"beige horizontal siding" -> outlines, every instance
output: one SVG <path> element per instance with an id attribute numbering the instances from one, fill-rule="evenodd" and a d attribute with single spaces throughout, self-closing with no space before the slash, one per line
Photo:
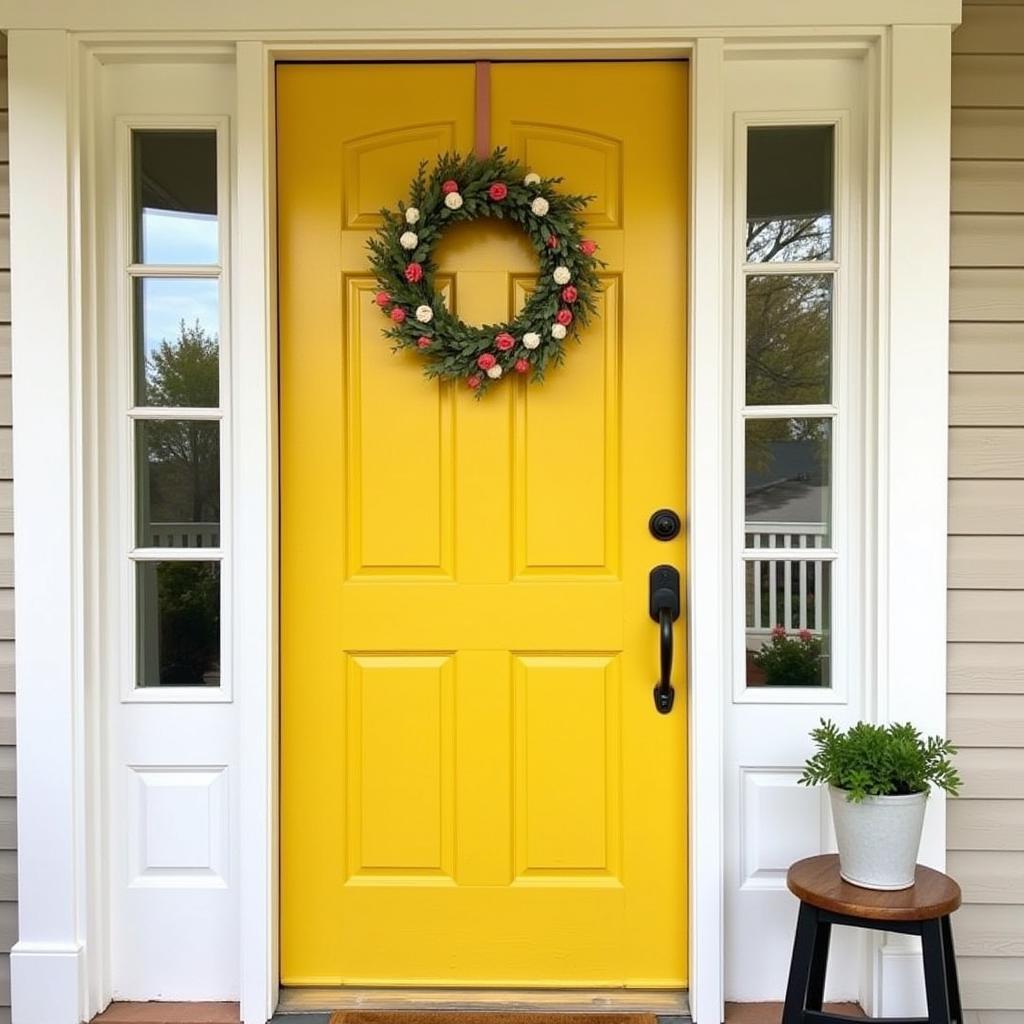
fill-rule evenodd
<path id="1" fill-rule="evenodd" d="M 958 322 L 950 325 L 950 369 L 954 372 L 1024 372 L 1024 324 L 1014 323 Z M 4 338 L 0 331 L 0 368 L 4 355 Z"/>
<path id="2" fill-rule="evenodd" d="M 958 764 L 964 783 L 960 798 L 949 802 L 947 821 L 948 869 L 962 883 L 965 904 L 953 920 L 968 1024 L 1024 1024 L 1024 2 L 968 3 L 953 38 L 952 111 L 949 441 L 948 679 L 947 732 L 960 749 Z"/>
<path id="3" fill-rule="evenodd" d="M 991 907 L 973 904 L 962 908 L 954 917 L 954 943 L 960 957 L 975 956 L 1024 956 L 1024 935 L 1020 933 L 1019 920 L 1021 912 L 1019 908 L 1010 906 Z"/>
<path id="4" fill-rule="evenodd" d="M 994 214 L 964 213 L 953 215 L 951 221 L 951 265 L 956 268 L 975 267 L 1024 267 L 1024 214 Z M 0 234 L 0 247 L 3 240 Z"/>
<path id="5" fill-rule="evenodd" d="M 952 46 L 954 54 L 1024 54 L 1024 5 L 1015 4 L 999 5 L 986 5 L 975 6 L 969 11 L 965 11 L 961 26 L 954 32 Z M 954 63 L 954 76 L 958 71 Z"/>
<path id="6" fill-rule="evenodd" d="M 1024 644 L 1004 643 L 950 643 L 947 648 L 948 682 L 948 693 L 1024 693 Z"/>
<path id="7" fill-rule="evenodd" d="M 950 477 L 956 479 L 1024 479 L 1024 428 L 995 428 L 953 427 L 950 431 L 949 468 Z M 0 428 L 0 477 L 3 476 L 3 434 Z"/>
<path id="8" fill-rule="evenodd" d="M 951 170 L 951 210 L 955 213 L 1016 213 L 1024 208 L 1024 165 L 1012 161 L 962 160 L 953 162 Z M 5 186 L 0 177 L 0 190 Z"/>
<path id="9" fill-rule="evenodd" d="M 955 536 L 949 538 L 948 551 L 949 588 L 954 589 L 982 589 L 1001 590 L 1024 589 L 1024 537 L 1014 536 Z M 0 580 L 4 571 L 2 547 L 0 548 Z"/>
<path id="10" fill-rule="evenodd" d="M 953 59 L 952 97 L 954 105 L 960 108 L 969 107 L 1005 107 L 1024 106 L 1024 55 L 955 55 Z"/>
<path id="11" fill-rule="evenodd" d="M 1007 160 L 1024 160 L 1024 138 L 1021 133 L 1024 128 L 1024 110 L 1005 108 L 994 109 L 954 108 L 951 118 L 952 135 L 951 142 L 952 155 L 954 159 Z"/>
<path id="12" fill-rule="evenodd" d="M 953 373 L 950 379 L 950 423 L 955 426 L 1024 426 L 1024 374 Z M 0 423 L 3 415 L 3 394 L 0 392 Z"/>
<path id="13" fill-rule="evenodd" d="M 971 747 L 991 747 L 1024 748 L 1024 694 L 962 694 L 957 693 L 947 695 L 947 727 L 949 736 L 956 745 Z M 1020 848 L 1024 852 L 1024 842 Z"/>
<path id="14" fill-rule="evenodd" d="M 1024 268 L 1024 215 L 995 213 L 954 213 L 951 220 L 951 265 L 955 268 Z"/>
<path id="15" fill-rule="evenodd" d="M 1017 906 L 1024 906 L 1024 853 L 1013 851 L 950 851 L 947 857 L 947 869 L 960 883 L 966 904 L 989 904 Z"/>
<path id="16" fill-rule="evenodd" d="M 960 983 L 963 1001 L 968 1005 L 997 1009 L 1011 1009 L 1018 1005 L 1024 983 L 1020 970 L 1022 961 L 1020 957 L 991 957 L 987 958 L 963 958 L 960 963 Z"/>
<path id="17" fill-rule="evenodd" d="M 1006 535 L 1018 533 L 1024 520 L 1024 480 L 951 480 L 949 487 L 949 534 L 954 535 Z M 4 495 L 0 484 L 0 525 L 2 525 Z"/>
<path id="18" fill-rule="evenodd" d="M 960 799 L 953 804 L 960 805 L 975 800 L 1005 800 L 1017 803 L 1024 792 L 1024 748 L 971 748 L 960 749 L 957 760 L 959 770 L 964 781 Z"/>
<path id="19" fill-rule="evenodd" d="M 1024 321 L 1024 269 L 1012 268 L 985 269 L 975 268 L 955 268 L 951 271 L 950 288 L 950 314 L 952 320 L 989 321 Z M 1024 135 L 1024 121 L 1020 129 Z M 0 289 L 4 283 L 0 277 Z"/>
<path id="20" fill-rule="evenodd" d="M 10 303 L 10 219 L 7 120 L 7 69 L 5 36 L 0 32 L 0 1024 L 10 1024 L 10 974 L 9 951 L 17 938 L 16 846 L 17 842 L 15 749 L 14 608 L 12 445 L 13 437 L 12 404 Z"/>
<path id="21" fill-rule="evenodd" d="M 969 590 L 951 590 L 948 596 L 948 639 L 952 642 L 965 642 L 1024 643 L 1024 593 L 1009 591 Z"/>
<path id="22" fill-rule="evenodd" d="M 1024 850 L 1024 800 L 1004 799 L 965 799 L 952 801 L 948 808 L 948 847 L 952 850 Z"/>

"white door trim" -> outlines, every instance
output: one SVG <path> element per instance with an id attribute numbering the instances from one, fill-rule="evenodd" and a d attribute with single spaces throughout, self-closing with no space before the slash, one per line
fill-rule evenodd
<path id="1" fill-rule="evenodd" d="M 940 732 L 945 698 L 945 507 L 947 291 L 948 287 L 949 25 L 960 18 L 956 0 L 864 0 L 856 14 L 874 27 L 844 27 L 841 10 L 799 0 L 772 4 L 770 29 L 760 2 L 700 0 L 687 7 L 688 26 L 678 26 L 656 0 L 634 4 L 635 30 L 621 28 L 617 5 L 588 14 L 589 28 L 551 28 L 551 7 L 540 0 L 505 11 L 511 21 L 467 29 L 458 3 L 439 11 L 432 30 L 376 29 L 388 13 L 372 2 L 344 9 L 356 29 L 310 32 L 308 25 L 337 25 L 339 7 L 314 0 L 261 6 L 259 27 L 224 28 L 222 6 L 191 0 L 157 9 L 128 2 L 17 2 L 8 4 L 11 123 L 15 421 L 18 721 L 19 941 L 12 952 L 13 1024 L 76 1024 L 101 1008 L 105 989 L 105 895 L 96 870 L 95 794 L 100 736 L 89 704 L 96 685 L 89 605 L 96 569 L 93 452 L 88 450 L 80 353 L 93 325 L 93 254 L 80 243 L 94 212 L 81 206 L 80 175 L 90 116 L 81 82 L 94 72 L 94 59 L 186 60 L 234 49 L 237 79 L 233 301 L 236 347 L 233 384 L 235 567 L 232 582 L 240 738 L 241 990 L 243 1021 L 257 1024 L 271 1015 L 277 992 L 276 796 L 276 457 L 272 63 L 278 56 L 315 57 L 518 55 L 689 55 L 692 60 L 692 154 L 690 487 L 691 1007 L 699 1024 L 716 1024 L 722 1009 L 722 716 L 730 675 L 728 503 L 724 417 L 728 412 L 723 329 L 723 83 L 729 54 L 770 51 L 785 59 L 870 44 L 880 102 L 873 167 L 882 228 L 872 288 L 876 291 L 879 393 L 876 442 L 881 467 L 877 509 L 877 716 L 912 718 Z M 943 864 L 942 802 L 935 799 L 923 854 L 930 864 Z M 928 572 L 928 587 L 914 583 L 910 570 Z M 921 506 L 935 510 L 930 522 L 915 516 Z"/>

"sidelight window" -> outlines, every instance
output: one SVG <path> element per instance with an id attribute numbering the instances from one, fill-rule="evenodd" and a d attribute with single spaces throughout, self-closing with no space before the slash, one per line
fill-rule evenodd
<path id="1" fill-rule="evenodd" d="M 741 675 L 745 688 L 832 687 L 835 573 L 840 555 L 835 526 L 837 432 L 841 429 L 836 331 L 836 302 L 842 269 L 839 255 L 835 173 L 836 124 L 747 125 L 739 144 L 745 145 L 745 211 L 740 255 L 738 300 L 742 357 L 738 362 L 738 408 L 741 432 L 737 447 L 743 498 L 740 553 L 744 617 Z"/>
<path id="2" fill-rule="evenodd" d="M 132 127 L 128 129 L 130 195 L 126 292 L 131 370 L 127 416 L 133 475 L 129 586 L 134 596 L 134 689 L 138 694 L 176 693 L 188 699 L 223 695 L 223 602 L 222 465 L 225 457 L 223 336 L 225 319 L 222 129 L 216 127 Z"/>

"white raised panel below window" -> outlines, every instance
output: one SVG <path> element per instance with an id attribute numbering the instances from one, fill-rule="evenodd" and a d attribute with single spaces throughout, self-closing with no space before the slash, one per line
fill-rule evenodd
<path id="1" fill-rule="evenodd" d="M 135 792 L 128 795 L 130 826 L 129 885 L 164 887 L 226 887 L 230 852 L 227 766 L 173 768 L 129 766 L 129 785 Z"/>
<path id="2" fill-rule="evenodd" d="M 790 864 L 807 855 L 807 851 L 823 847 L 827 842 L 829 822 L 823 789 L 799 786 L 800 770 L 784 768 L 743 768 L 740 772 L 741 887 L 745 889 L 764 889 L 785 890 L 785 875 Z"/>

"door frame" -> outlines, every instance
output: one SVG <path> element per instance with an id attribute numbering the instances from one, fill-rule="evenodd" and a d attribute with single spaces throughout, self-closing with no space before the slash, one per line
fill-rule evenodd
<path id="1" fill-rule="evenodd" d="M 878 224 L 869 276 L 878 374 L 872 441 L 880 468 L 872 561 L 876 587 L 872 690 L 876 718 L 913 718 L 930 731 L 944 731 L 945 630 L 949 100 L 950 27 L 959 21 L 959 0 L 861 0 L 858 27 L 845 24 L 842 11 L 782 0 L 767 15 L 757 0 L 693 0 L 681 26 L 657 0 L 642 0 L 630 9 L 636 28 L 622 28 L 614 11 L 592 13 L 588 28 L 551 25 L 548 5 L 538 0 L 495 14 L 496 23 L 473 29 L 454 3 L 427 29 L 385 28 L 375 0 L 344 10 L 354 27 L 310 32 L 308 25 L 337 25 L 334 5 L 315 0 L 260 7 L 260 30 L 252 26 L 242 5 L 227 12 L 190 0 L 155 11 L 108 0 L 14 0 L 7 4 L 11 109 L 14 413 L 19 435 L 14 451 L 17 585 L 19 937 L 11 958 L 15 1024 L 72 1024 L 100 1010 L 109 996 L 100 788 L 102 729 L 95 689 L 105 667 L 98 662 L 92 599 L 97 592 L 95 453 L 87 446 L 95 425 L 96 382 L 88 376 L 96 332 L 95 182 L 91 179 L 94 99 L 102 66 L 110 61 L 223 61 L 234 65 L 237 103 L 233 120 L 232 425 L 236 454 L 231 472 L 235 566 L 232 579 L 237 728 L 240 738 L 240 994 L 245 1024 L 267 1020 L 277 999 L 277 755 L 276 298 L 273 67 L 277 60 L 660 57 L 690 59 L 689 505 L 690 853 L 691 1008 L 699 1024 L 717 1024 L 723 1006 L 723 708 L 731 677 L 728 350 L 722 323 L 729 298 L 724 88 L 729 62 L 756 54 L 797 61 L 820 55 L 851 55 L 869 62 L 874 93 L 869 166 Z M 922 858 L 940 867 L 945 859 L 943 801 L 934 800 Z M 885 956 L 870 958 L 862 997 L 870 1010 L 884 981 Z M 922 504 L 936 510 L 929 523 L 914 519 Z"/>

